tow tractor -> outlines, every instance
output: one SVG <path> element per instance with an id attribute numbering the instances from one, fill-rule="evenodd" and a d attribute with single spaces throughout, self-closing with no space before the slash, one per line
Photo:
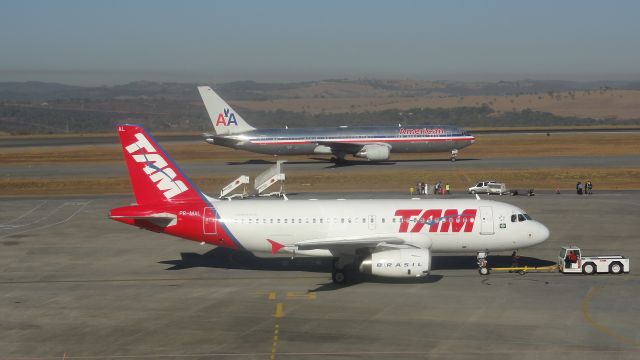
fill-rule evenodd
<path id="1" fill-rule="evenodd" d="M 619 255 L 593 256 L 583 256 L 579 247 L 573 246 L 562 247 L 558 257 L 558 268 L 561 273 L 581 273 L 588 275 L 599 273 L 608 273 L 615 274 L 628 273 L 630 270 L 629 258 Z"/>
<path id="2" fill-rule="evenodd" d="M 582 256 L 581 248 L 574 246 L 566 246 L 561 248 L 556 265 L 549 266 L 533 267 L 524 266 L 520 267 L 495 267 L 491 268 L 487 267 L 486 253 L 479 254 L 478 258 L 479 272 L 482 275 L 487 275 L 491 272 L 496 271 L 505 271 L 517 273 L 523 275 L 528 272 L 553 272 L 558 271 L 565 274 L 580 273 L 587 275 L 598 273 L 608 273 L 613 274 L 630 273 L 630 267 L 629 258 L 619 255 L 593 256 Z"/>

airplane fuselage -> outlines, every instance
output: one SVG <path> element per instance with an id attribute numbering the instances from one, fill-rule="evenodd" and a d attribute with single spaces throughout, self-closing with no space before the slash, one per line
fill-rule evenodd
<path id="1" fill-rule="evenodd" d="M 162 232 L 205 243 L 250 251 L 258 256 L 292 256 L 286 247 L 307 240 L 339 238 L 389 236 L 401 238 L 408 244 L 429 249 L 433 252 L 456 252 L 471 253 L 481 251 L 501 251 L 525 248 L 543 242 L 549 234 L 545 226 L 534 220 L 518 221 L 518 214 L 525 214 L 522 210 L 512 205 L 488 200 L 464 199 L 438 200 L 318 200 L 205 202 L 198 204 L 176 204 L 164 210 L 177 215 L 175 225 L 164 228 Z M 326 249 L 296 251 L 296 255 L 319 256 L 339 256 Z M 281 251 L 275 251 L 269 239 L 285 246 Z M 154 230 L 154 224 L 141 222 L 135 225 Z M 113 209 L 111 215 L 117 217 L 119 211 L 130 213 L 127 208 Z"/>
<path id="2" fill-rule="evenodd" d="M 459 128 L 444 125 L 438 126 L 427 125 L 423 126 L 369 127 L 306 128 L 276 129 L 258 129 L 246 132 L 226 135 L 206 134 L 206 141 L 213 144 L 259 153 L 276 155 L 351 154 L 358 152 L 358 147 L 353 145 L 373 145 L 384 144 L 389 147 L 390 152 L 403 153 L 449 152 L 455 149 L 461 149 L 474 143 L 475 138 Z"/>

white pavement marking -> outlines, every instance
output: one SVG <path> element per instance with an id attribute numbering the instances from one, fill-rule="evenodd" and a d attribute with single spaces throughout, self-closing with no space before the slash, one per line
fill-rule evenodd
<path id="1" fill-rule="evenodd" d="M 13 223 L 32 213 L 34 211 L 38 209 L 44 205 L 48 201 L 43 201 L 38 205 L 26 212 L 10 221 L 7 222 L 3 224 L 0 224 L 0 228 L 13 228 L 18 227 L 24 225 L 10 225 Z"/>
<path id="2" fill-rule="evenodd" d="M 0 236 L 0 239 L 19 234 L 31 231 L 34 231 L 44 229 L 51 227 L 68 222 L 70 220 L 77 214 L 87 206 L 91 201 L 85 203 L 71 202 L 67 202 L 63 204 L 57 208 L 52 212 L 46 216 L 30 224 L 36 223 L 50 216 L 55 213 L 55 211 L 67 205 L 76 205 L 74 206 L 82 205 L 70 215 L 66 218 L 60 221 L 52 223 L 37 227 L 30 228 L 20 231 L 7 234 Z"/>

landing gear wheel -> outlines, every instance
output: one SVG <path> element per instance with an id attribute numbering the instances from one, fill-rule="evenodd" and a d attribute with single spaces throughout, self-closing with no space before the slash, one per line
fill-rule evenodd
<path id="1" fill-rule="evenodd" d="M 620 274 L 623 272 L 623 268 L 621 263 L 619 262 L 614 262 L 610 264 L 609 268 L 609 272 L 612 274 Z"/>
<path id="2" fill-rule="evenodd" d="M 485 276 L 483 275 L 488 275 L 490 272 L 488 268 L 486 267 L 480 267 L 478 270 L 479 274 Z"/>
<path id="3" fill-rule="evenodd" d="M 583 274 L 587 275 L 591 275 L 595 273 L 596 271 L 595 265 L 592 263 L 585 263 L 582 268 L 582 270 Z"/>
<path id="4" fill-rule="evenodd" d="M 347 279 L 346 274 L 344 271 L 340 270 L 337 270 L 332 272 L 332 281 L 336 284 L 343 284 L 345 283 Z"/>
<path id="5" fill-rule="evenodd" d="M 451 162 L 455 162 L 456 160 L 456 158 L 454 157 L 452 157 L 450 158 Z"/>

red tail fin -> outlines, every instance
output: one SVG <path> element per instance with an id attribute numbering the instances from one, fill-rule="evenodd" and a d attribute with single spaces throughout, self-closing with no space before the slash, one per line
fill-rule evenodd
<path id="1" fill-rule="evenodd" d="M 201 193 L 182 172 L 176 164 L 146 131 L 143 127 L 135 125 L 118 125 L 118 131 L 136 202 L 140 205 L 147 204 L 170 203 L 187 202 L 201 200 Z"/>

